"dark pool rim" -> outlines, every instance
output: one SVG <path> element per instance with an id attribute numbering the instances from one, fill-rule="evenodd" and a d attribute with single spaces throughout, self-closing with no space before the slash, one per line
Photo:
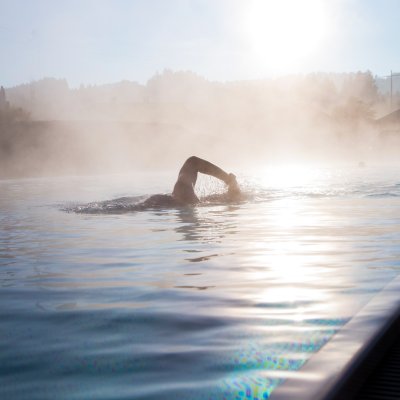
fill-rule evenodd
<path id="1" fill-rule="evenodd" d="M 368 378 L 370 372 L 381 359 L 387 349 L 394 341 L 399 331 L 400 321 L 400 276 L 395 278 L 389 283 L 377 294 L 315 355 L 298 371 L 291 376 L 271 394 L 271 400 L 328 400 L 349 399 L 353 398 Z"/>

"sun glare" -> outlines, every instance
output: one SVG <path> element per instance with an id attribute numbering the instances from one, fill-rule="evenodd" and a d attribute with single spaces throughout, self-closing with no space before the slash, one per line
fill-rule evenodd
<path id="1" fill-rule="evenodd" d="M 328 31 L 328 25 L 326 3 L 320 0 L 253 0 L 248 2 L 244 14 L 244 34 L 251 52 L 257 62 L 268 68 L 269 72 L 276 72 L 295 67 L 299 67 L 309 59 L 320 47 Z"/>
<path id="2" fill-rule="evenodd" d="M 296 187 L 305 188 L 314 185 L 320 184 L 325 175 L 324 170 L 310 166 L 301 164 L 288 164 L 286 165 L 282 165 L 270 166 L 264 170 L 263 169 L 261 175 L 262 184 L 267 187 L 271 187 L 275 189 L 286 189 Z"/>

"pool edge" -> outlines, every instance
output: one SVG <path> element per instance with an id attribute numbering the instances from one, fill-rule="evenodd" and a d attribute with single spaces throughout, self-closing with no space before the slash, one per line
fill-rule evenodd
<path id="1" fill-rule="evenodd" d="M 286 400 L 294 398 L 298 400 L 332 400 L 336 398 L 347 398 L 352 397 L 346 391 L 357 373 L 376 347 L 391 330 L 395 323 L 400 320 L 400 275 L 391 281 L 362 308 L 340 331 L 293 376 L 276 389 L 271 395 L 271 400 Z"/>

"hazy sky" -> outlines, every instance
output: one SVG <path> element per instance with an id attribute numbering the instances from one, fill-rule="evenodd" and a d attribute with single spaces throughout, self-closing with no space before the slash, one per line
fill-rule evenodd
<path id="1" fill-rule="evenodd" d="M 345 72 L 371 70 L 373 74 L 383 75 L 400 70 L 400 0 L 107 0 L 0 0 L 0 84 L 7 87 L 47 77 L 66 78 L 71 86 L 77 86 L 81 83 L 107 83 L 126 79 L 144 83 L 158 71 L 168 68 L 175 70 L 191 70 L 211 80 L 241 80 L 317 71 Z"/>

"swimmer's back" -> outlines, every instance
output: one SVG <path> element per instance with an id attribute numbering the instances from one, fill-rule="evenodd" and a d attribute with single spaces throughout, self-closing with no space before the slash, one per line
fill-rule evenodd
<path id="1" fill-rule="evenodd" d="M 150 197 L 140 204 L 141 207 L 146 208 L 168 208 L 175 207 L 181 205 L 173 196 L 164 194 L 157 194 Z"/>

